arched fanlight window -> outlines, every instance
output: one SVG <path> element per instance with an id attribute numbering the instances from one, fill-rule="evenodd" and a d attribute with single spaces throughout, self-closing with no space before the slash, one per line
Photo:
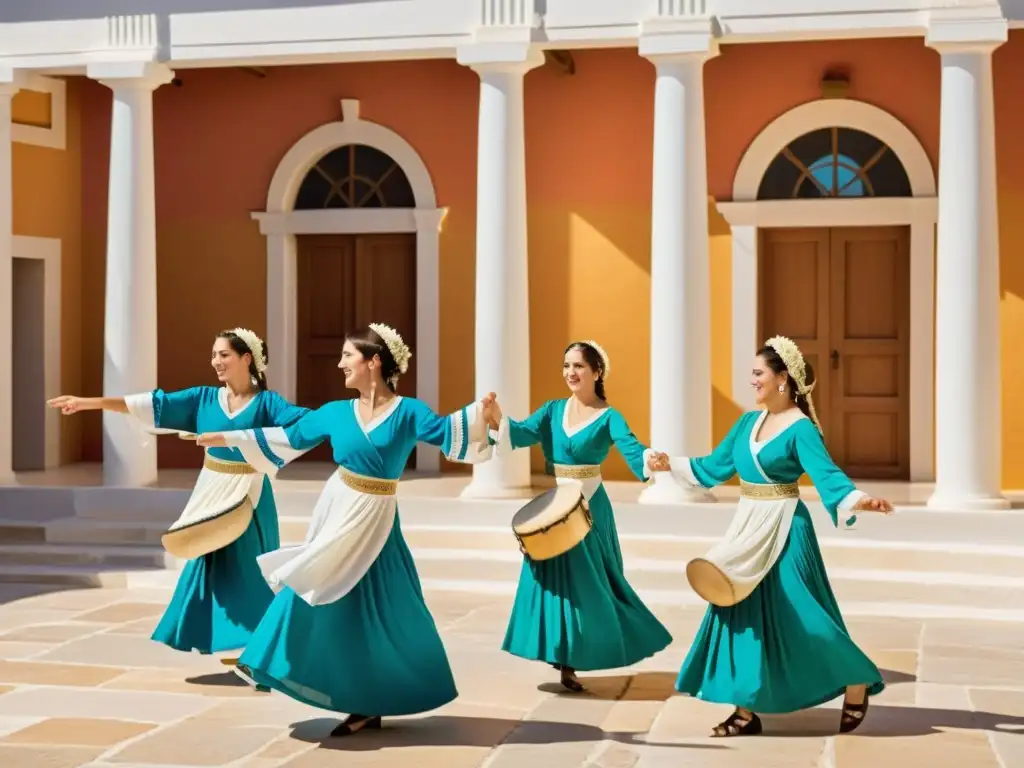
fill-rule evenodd
<path id="1" fill-rule="evenodd" d="M 414 193 L 406 175 L 398 164 L 388 155 L 372 147 L 354 144 L 335 149 L 320 159 L 307 174 L 300 187 L 295 204 L 295 210 L 353 208 L 392 208 L 415 207 Z"/>
<path id="2" fill-rule="evenodd" d="M 872 135 L 850 128 L 832 127 L 817 130 L 803 135 L 786 146 L 770 164 L 760 184 L 758 195 L 759 200 L 836 197 L 906 197 L 912 194 L 908 175 L 902 164 L 889 147 Z"/>

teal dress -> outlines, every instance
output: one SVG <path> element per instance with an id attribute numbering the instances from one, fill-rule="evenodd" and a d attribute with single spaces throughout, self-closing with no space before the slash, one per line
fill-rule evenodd
<path id="1" fill-rule="evenodd" d="M 585 671 L 627 667 L 662 650 L 671 643 L 671 635 L 645 605 L 627 581 L 611 503 L 602 483 L 589 500 L 593 528 L 580 544 L 562 555 L 542 562 L 524 558 L 513 606 L 502 649 L 516 656 Z M 567 400 L 553 400 L 543 406 L 524 421 L 507 420 L 508 438 L 514 450 L 540 443 L 546 459 L 555 465 L 600 465 L 615 445 L 636 475 L 645 479 L 645 447 L 636 439 L 622 415 L 613 408 L 607 408 L 588 421 L 570 429 L 565 421 Z"/>
<path id="2" fill-rule="evenodd" d="M 171 600 L 151 638 L 182 652 L 196 650 L 205 654 L 242 648 L 246 645 L 274 597 L 257 566 L 257 556 L 278 548 L 280 543 L 278 518 L 273 492 L 268 478 L 264 477 L 262 491 L 250 525 L 243 535 L 227 547 L 185 563 Z M 198 433 L 250 428 L 258 426 L 285 426 L 298 420 L 308 410 L 291 404 L 274 391 L 261 391 L 244 407 L 233 414 L 227 413 L 225 388 L 208 386 L 167 393 L 157 388 L 151 395 L 155 427 Z M 240 451 L 230 448 L 212 448 L 207 452 L 215 460 L 244 462 Z"/>
<path id="3" fill-rule="evenodd" d="M 351 590 L 329 603 L 310 605 L 286 585 L 277 595 L 239 661 L 240 668 L 255 681 L 312 706 L 341 713 L 380 716 L 408 715 L 437 708 L 457 698 L 457 691 L 445 649 L 422 592 L 418 575 L 397 515 L 380 553 Z M 269 462 L 281 466 L 296 455 L 329 439 L 335 462 L 344 470 L 366 478 L 398 480 L 418 441 L 440 447 L 452 461 L 468 461 L 466 408 L 447 418 L 436 415 L 423 401 L 399 397 L 394 408 L 364 428 L 359 419 L 356 400 L 330 402 L 283 432 L 288 445 L 280 451 L 262 430 L 255 430 L 254 442 Z M 340 528 L 330 517 L 311 526 L 311 538 Z"/>
<path id="4" fill-rule="evenodd" d="M 675 684 L 681 693 L 766 714 L 786 713 L 813 707 L 843 695 L 848 685 L 867 684 L 869 696 L 877 694 L 885 687 L 879 670 L 850 638 L 829 582 L 807 506 L 800 500 L 795 511 L 788 538 L 776 563 L 750 595 L 732 607 L 709 606 Z M 765 442 L 754 441 L 766 411 L 745 413 L 710 456 L 689 460 L 689 475 L 706 488 L 725 482 L 736 474 L 749 483 L 795 483 L 805 471 L 809 475 L 834 523 L 839 526 L 839 513 L 858 493 L 853 483 L 833 462 L 814 423 L 804 417 Z"/>

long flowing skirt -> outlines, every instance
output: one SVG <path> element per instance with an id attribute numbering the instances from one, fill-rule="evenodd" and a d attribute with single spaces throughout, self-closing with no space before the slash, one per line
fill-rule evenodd
<path id="1" fill-rule="evenodd" d="M 816 706 L 844 694 L 848 685 L 867 684 L 870 696 L 881 692 L 885 686 L 879 670 L 851 639 L 830 586 L 808 509 L 802 502 L 795 512 L 788 539 L 779 560 L 750 596 L 731 608 L 709 607 L 675 683 L 678 691 L 707 701 L 729 704 L 760 713 L 786 713 Z"/>
<path id="2" fill-rule="evenodd" d="M 645 605 L 626 580 L 612 507 L 602 485 L 590 500 L 593 528 L 580 544 L 564 554 L 546 561 L 524 560 L 512 611 L 502 649 L 522 658 L 567 666 L 583 671 L 619 668 L 628 666 L 653 655 L 671 644 L 671 635 Z"/>
<path id="3" fill-rule="evenodd" d="M 387 716 L 409 715 L 434 709 L 456 699 L 457 693 L 447 654 L 422 594 L 417 572 L 397 519 L 380 555 L 353 590 L 337 601 L 312 607 L 287 588 L 279 592 L 239 662 L 254 681 L 313 706 L 342 713 Z"/>
<path id="4" fill-rule="evenodd" d="M 153 640 L 163 643 L 177 650 L 211 653 L 242 648 L 247 644 L 274 597 L 257 564 L 258 556 L 277 549 L 280 545 L 279 525 L 274 497 L 269 479 L 264 478 L 259 503 L 254 510 L 252 522 L 242 536 L 230 545 L 207 555 L 187 562 L 180 575 L 172 598 L 152 636 Z"/>

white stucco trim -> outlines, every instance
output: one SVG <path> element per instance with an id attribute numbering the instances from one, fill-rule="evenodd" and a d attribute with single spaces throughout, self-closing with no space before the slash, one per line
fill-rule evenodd
<path id="1" fill-rule="evenodd" d="M 66 149 L 66 84 L 64 80 L 39 75 L 32 73 L 19 74 L 17 82 L 20 89 L 49 94 L 51 107 L 49 127 L 25 125 L 16 123 L 12 123 L 12 142 L 47 147 L 60 150 Z"/>
<path id="2" fill-rule="evenodd" d="M 36 237 L 14 235 L 12 253 L 14 259 L 33 259 L 43 261 L 44 277 L 44 397 L 48 399 L 59 396 L 62 390 L 61 381 L 61 240 L 57 238 Z M 47 469 L 59 467 L 61 454 L 60 423 L 61 414 L 53 409 L 47 409 L 45 420 L 45 437 L 44 462 Z"/>
<path id="3" fill-rule="evenodd" d="M 732 228 L 732 398 L 744 411 L 754 407 L 749 381 L 750 359 L 758 344 L 758 268 L 759 228 L 806 227 L 910 226 L 910 481 L 927 482 L 934 479 L 934 352 L 935 228 L 938 212 L 935 174 L 926 152 L 914 135 L 892 115 L 868 103 L 852 100 L 838 99 L 807 102 L 780 116 L 756 137 L 742 158 L 734 180 L 733 202 L 720 202 L 717 207 Z M 789 142 L 809 131 L 834 126 L 853 128 L 876 136 L 893 150 L 907 171 L 914 198 L 807 199 L 757 201 L 757 192 L 768 165 Z"/>
<path id="4" fill-rule="evenodd" d="M 440 308 L 439 287 L 440 229 L 447 209 L 437 207 L 433 182 L 421 157 L 405 139 L 390 129 L 360 117 L 358 100 L 342 100 L 343 120 L 322 125 L 299 139 L 280 161 L 269 187 L 266 211 L 252 213 L 267 241 L 267 342 L 273 362 L 268 372 L 271 385 L 285 397 L 294 401 L 297 381 L 297 234 L 416 233 L 417 326 L 414 353 L 417 361 L 416 396 L 436 410 L 439 404 Z M 406 174 L 414 194 L 416 209 L 340 209 L 293 211 L 298 190 L 307 173 L 319 159 L 332 150 L 351 143 L 372 146 L 394 159 Z M 421 445 L 417 450 L 417 470 L 435 471 L 440 468 L 437 449 Z"/>

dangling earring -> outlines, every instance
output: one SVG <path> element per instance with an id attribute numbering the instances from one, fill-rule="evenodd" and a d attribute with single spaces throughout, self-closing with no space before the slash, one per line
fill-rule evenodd
<path id="1" fill-rule="evenodd" d="M 785 384 L 780 384 L 778 387 L 778 391 L 779 393 L 783 393 L 786 391 Z"/>
<path id="2" fill-rule="evenodd" d="M 251 375 L 250 380 L 251 384 L 253 388 L 258 388 L 259 381 L 255 375 Z"/>

